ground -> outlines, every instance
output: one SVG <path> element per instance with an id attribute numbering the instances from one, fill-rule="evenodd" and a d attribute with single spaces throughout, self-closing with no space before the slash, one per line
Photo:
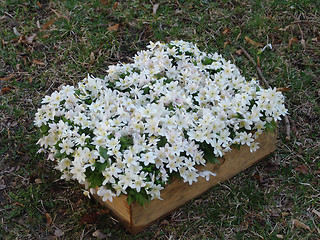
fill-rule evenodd
<path id="1" fill-rule="evenodd" d="M 320 235 L 320 204 L 319 200 L 320 172 L 320 105 L 320 1 L 304 0 L 233 1 L 225 0 L 211 1 L 205 0 L 131 1 L 95 0 L 87 1 L 50 1 L 2 0 L 0 4 L 0 208 L 0 235 L 2 239 L 96 239 L 99 232 L 108 239 L 317 239 Z M 167 42 L 175 39 L 196 42 L 200 49 L 209 52 L 217 51 L 238 66 L 246 77 L 260 78 L 253 63 L 243 53 L 242 46 L 262 71 L 263 75 L 272 87 L 282 88 L 286 97 L 286 105 L 289 111 L 288 119 L 290 124 L 289 139 L 284 121 L 279 121 L 277 149 L 273 155 L 226 182 L 216 187 L 180 208 L 137 235 L 129 235 L 119 222 L 94 200 L 85 198 L 78 183 L 59 180 L 53 165 L 44 154 L 37 154 L 39 133 L 33 124 L 34 115 L 43 97 L 58 89 L 61 84 L 75 84 L 89 74 L 102 77 L 106 74 L 107 66 L 121 62 L 129 62 L 136 52 L 145 48 L 149 41 L 160 41 Z M 262 48 L 271 43 L 272 49 Z"/>

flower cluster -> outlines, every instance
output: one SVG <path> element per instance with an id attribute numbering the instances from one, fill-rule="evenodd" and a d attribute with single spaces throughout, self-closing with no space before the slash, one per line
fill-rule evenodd
<path id="1" fill-rule="evenodd" d="M 241 74 L 237 67 L 217 54 L 207 54 L 199 50 L 196 45 L 182 41 L 173 41 L 168 44 L 158 42 L 149 44 L 148 50 L 137 52 L 132 63 L 109 66 L 107 76 L 103 79 L 88 76 L 76 88 L 72 86 L 64 86 L 43 99 L 41 107 L 36 114 L 35 125 L 39 127 L 43 134 L 38 143 L 43 148 L 49 150 L 57 164 L 56 168 L 61 171 L 63 179 L 74 179 L 102 197 L 104 202 L 122 194 L 128 194 L 128 202 L 137 201 L 141 203 L 154 198 L 161 199 L 160 192 L 174 175 L 191 184 L 201 177 L 208 179 L 215 174 L 208 171 L 198 171 L 197 166 L 216 161 L 216 158 L 221 157 L 235 145 L 248 145 L 251 151 L 255 151 L 260 147 L 256 141 L 257 137 L 286 113 L 283 95 L 275 89 L 262 89 L 254 78 L 248 82 Z"/>

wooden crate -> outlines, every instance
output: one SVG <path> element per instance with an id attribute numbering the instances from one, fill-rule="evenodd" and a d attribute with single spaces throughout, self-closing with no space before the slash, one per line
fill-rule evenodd
<path id="1" fill-rule="evenodd" d="M 95 195 L 95 197 L 99 202 L 107 207 L 117 219 L 119 219 L 129 232 L 134 234 L 141 231 L 158 219 L 167 215 L 180 206 L 203 193 L 215 185 L 229 179 L 244 170 L 276 150 L 276 134 L 272 133 L 264 133 L 259 137 L 260 149 L 252 153 L 249 151 L 249 147 L 243 145 L 240 150 L 234 149 L 225 155 L 224 158 L 219 159 L 221 164 L 208 164 L 197 169 L 202 170 L 208 170 L 217 174 L 216 178 L 211 176 L 209 182 L 204 178 L 199 177 L 197 182 L 195 182 L 191 185 L 180 180 L 173 180 L 171 184 L 165 187 L 161 192 L 161 196 L 164 200 L 153 200 L 148 204 L 143 207 L 136 203 L 129 205 L 126 200 L 126 195 L 122 195 L 113 199 L 113 202 L 103 202 L 100 196 Z"/>

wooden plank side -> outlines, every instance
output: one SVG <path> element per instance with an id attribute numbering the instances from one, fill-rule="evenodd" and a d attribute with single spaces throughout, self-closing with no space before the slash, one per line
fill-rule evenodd
<path id="1" fill-rule="evenodd" d="M 272 133 L 265 133 L 260 136 L 258 140 L 260 147 L 257 151 L 251 153 L 248 146 L 241 146 L 240 150 L 234 149 L 230 152 L 225 155 L 225 162 L 221 166 L 221 167 L 217 169 L 216 174 L 217 174 L 216 178 L 218 182 L 222 182 L 229 179 L 239 173 L 251 166 L 258 161 L 275 151 L 277 138 L 276 134 Z"/>
<path id="2" fill-rule="evenodd" d="M 132 216 L 130 207 L 127 202 L 127 197 L 126 195 L 122 195 L 118 197 L 115 198 L 114 197 L 112 202 L 108 201 L 103 201 L 101 197 L 95 194 L 94 196 L 102 205 L 106 206 L 119 221 L 128 229 L 132 226 L 131 216 L 132 218 Z"/>
<path id="3" fill-rule="evenodd" d="M 209 181 L 207 181 L 203 178 L 199 178 L 197 183 L 196 181 L 191 185 L 182 181 L 175 180 L 163 190 L 161 192 L 162 201 L 157 199 L 152 201 L 144 207 L 140 206 L 137 202 L 129 206 L 126 201 L 126 196 L 122 196 L 114 198 L 113 202 L 103 202 L 99 196 L 95 196 L 101 203 L 108 207 L 111 211 L 125 226 L 131 233 L 136 233 L 142 230 L 156 220 L 167 214 L 192 199 L 202 194 L 213 186 L 234 176 L 252 165 L 256 162 L 273 152 L 276 148 L 275 144 L 277 139 L 276 134 L 272 133 L 263 133 L 258 140 L 260 144 L 260 149 L 250 154 L 249 147 L 245 146 L 241 146 L 240 150 L 234 149 L 225 155 L 224 159 L 221 159 L 222 165 L 212 164 L 208 164 L 197 169 L 202 170 L 208 170 L 217 173 L 217 177 L 211 177 Z"/>
<path id="4" fill-rule="evenodd" d="M 240 150 L 233 150 L 225 155 L 223 163 L 221 165 L 213 164 L 207 164 L 207 167 L 201 166 L 198 170 L 209 170 L 217 173 L 217 177 L 211 177 L 209 181 L 204 178 L 199 178 L 197 183 L 196 181 L 191 185 L 182 181 L 175 180 L 163 190 L 161 192 L 162 201 L 157 199 L 150 202 L 145 208 L 140 206 L 139 204 L 134 204 L 132 207 L 132 222 L 133 228 L 129 231 L 133 232 L 137 232 L 162 216 L 170 212 L 192 199 L 202 194 L 213 186 L 234 176 L 252 165 L 275 150 L 276 134 L 263 134 L 258 140 L 260 143 L 260 149 L 254 153 L 250 153 L 249 147 L 242 146 Z"/>

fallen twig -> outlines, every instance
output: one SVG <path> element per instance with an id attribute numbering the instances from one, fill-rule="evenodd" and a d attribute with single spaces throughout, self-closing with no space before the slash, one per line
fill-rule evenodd
<path id="1" fill-rule="evenodd" d="M 259 77 L 262 81 L 265 86 L 265 87 L 269 88 L 270 86 L 266 79 L 264 77 L 260 68 L 257 64 L 245 49 L 241 46 L 240 47 L 247 59 L 251 61 L 254 65 L 257 71 Z"/>

